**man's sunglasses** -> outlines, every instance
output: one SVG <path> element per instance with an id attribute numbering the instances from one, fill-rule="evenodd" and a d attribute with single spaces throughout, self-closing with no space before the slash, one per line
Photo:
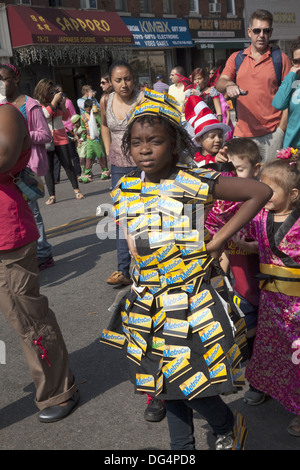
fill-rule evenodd
<path id="1" fill-rule="evenodd" d="M 262 28 L 255 28 L 251 29 L 255 35 L 259 35 L 263 30 L 263 34 L 269 35 L 272 32 L 272 28 L 266 28 L 260 29 Z"/>
<path id="2" fill-rule="evenodd" d="M 296 65 L 300 65 L 300 58 L 296 58 L 292 59 L 292 62 Z"/>

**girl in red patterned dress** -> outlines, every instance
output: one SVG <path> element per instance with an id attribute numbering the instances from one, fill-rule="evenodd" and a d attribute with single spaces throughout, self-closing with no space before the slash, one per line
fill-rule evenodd
<path id="1" fill-rule="evenodd" d="M 277 400 L 287 409 L 296 415 L 288 427 L 288 433 L 300 437 L 300 374 L 299 357 L 300 321 L 299 317 L 300 307 L 300 192 L 300 164 L 298 152 L 293 149 L 285 149 L 279 153 L 279 158 L 274 159 L 264 166 L 261 175 L 261 181 L 271 187 L 273 191 L 273 196 L 253 221 L 247 231 L 243 230 L 244 234 L 258 241 L 260 264 L 260 289 L 261 289 L 257 330 L 252 357 L 246 371 L 246 377 L 253 386 Z"/>

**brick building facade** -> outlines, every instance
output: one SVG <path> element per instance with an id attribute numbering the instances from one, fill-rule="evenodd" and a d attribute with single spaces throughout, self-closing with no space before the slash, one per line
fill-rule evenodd
<path id="1" fill-rule="evenodd" d="M 61 84 L 68 95 L 74 102 L 80 93 L 81 86 L 87 83 L 92 85 L 100 97 L 99 79 L 108 69 L 113 60 L 120 57 L 130 62 L 134 69 L 137 82 L 143 80 L 153 85 L 157 74 L 162 74 L 169 83 L 169 73 L 174 65 L 183 65 L 188 76 L 195 67 L 205 67 L 222 66 L 233 51 L 247 47 L 249 40 L 247 33 L 248 17 L 255 8 L 260 7 L 258 0 L 154 0 L 3 0 L 0 4 L 0 59 L 5 58 L 20 65 L 22 70 L 24 93 L 31 94 L 37 81 L 44 77 L 49 77 Z M 264 7 L 273 12 L 276 20 L 274 31 L 283 36 L 298 25 L 297 6 L 298 0 L 286 0 L 284 13 L 277 6 L 279 0 L 266 0 Z M 34 35 L 30 31 L 44 14 L 46 20 L 39 25 L 40 31 Z M 50 36 L 49 27 L 54 25 L 58 31 L 55 40 Z M 104 31 L 104 38 L 100 28 L 102 19 L 108 25 Z M 9 12 L 10 8 L 19 14 L 18 22 Z M 25 11 L 32 8 L 31 14 L 26 17 Z M 24 43 L 25 36 L 29 37 L 28 42 Z M 281 41 L 280 46 L 284 46 L 285 42 Z"/>

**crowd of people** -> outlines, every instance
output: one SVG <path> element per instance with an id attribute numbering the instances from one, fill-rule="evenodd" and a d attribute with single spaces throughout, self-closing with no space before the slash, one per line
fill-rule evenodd
<path id="1" fill-rule="evenodd" d="M 300 117 L 299 113 L 300 81 L 300 36 L 293 42 L 290 57 L 270 45 L 273 21 L 271 12 L 259 9 L 252 14 L 248 29 L 251 46 L 228 57 L 224 70 L 197 68 L 187 77 L 184 69 L 178 65 L 170 71 L 170 86 L 158 75 L 154 84 L 136 83 L 132 68 L 126 61 L 116 61 L 99 81 L 103 92 L 99 103 L 90 85 L 84 85 L 76 107 L 65 95 L 61 86 L 46 78 L 37 83 L 32 97 L 20 93 L 21 71 L 11 63 L 0 64 L 0 94 L 4 96 L 0 106 L 0 222 L 3 229 L 0 233 L 0 308 L 19 336 L 35 385 L 39 420 L 46 423 L 61 420 L 70 414 L 80 399 L 62 335 L 46 297 L 40 294 L 38 271 L 53 266 L 52 247 L 47 240 L 38 201 L 25 201 L 14 179 L 26 167 L 44 178 L 48 193 L 47 205 L 56 204 L 56 189 L 62 165 L 72 186 L 76 200 L 85 198 L 79 187 L 93 180 L 93 164 L 99 162 L 102 180 L 110 179 L 116 224 L 117 269 L 105 281 L 112 286 L 129 286 L 100 341 L 126 349 L 135 391 L 147 394 L 146 420 L 156 422 L 167 416 L 172 450 L 195 450 L 193 410 L 197 410 L 209 423 L 216 437 L 216 449 L 244 448 L 245 432 L 243 420 L 238 420 L 221 395 L 232 393 L 245 384 L 239 366 L 245 365 L 249 387 L 243 398 L 249 406 L 262 404 L 268 395 L 277 400 L 294 415 L 288 428 L 291 435 L 300 437 L 300 384 L 299 361 L 293 360 L 293 350 L 300 346 L 300 218 Z M 199 206 L 205 214 L 204 226 L 197 226 Z M 185 217 L 183 209 L 187 203 L 192 209 L 192 219 Z M 230 111 L 235 102 L 236 120 L 233 126 Z M 178 348 L 186 353 L 177 356 Z"/>

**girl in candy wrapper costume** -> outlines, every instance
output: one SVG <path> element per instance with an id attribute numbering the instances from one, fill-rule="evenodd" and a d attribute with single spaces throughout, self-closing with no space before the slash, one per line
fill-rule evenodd
<path id="1" fill-rule="evenodd" d="M 124 229 L 130 250 L 135 262 L 132 273 L 132 288 L 117 309 L 107 330 L 103 330 L 100 341 L 126 350 L 130 366 L 130 373 L 136 392 L 147 392 L 165 400 L 172 449 L 194 449 L 193 420 L 193 408 L 202 414 L 211 426 L 217 438 L 216 449 L 242 448 L 245 435 L 242 419 L 237 434 L 233 434 L 234 416 L 218 394 L 233 392 L 244 383 L 240 367 L 245 341 L 243 318 L 238 317 L 223 278 L 217 275 L 216 262 L 227 239 L 254 217 L 271 195 L 270 188 L 258 182 L 222 177 L 219 173 L 186 165 L 178 166 L 180 156 L 193 156 L 193 148 L 187 134 L 180 125 L 180 113 L 177 104 L 171 96 L 146 89 L 144 100 L 135 107 L 130 116 L 127 131 L 123 140 L 124 153 L 132 156 L 139 170 L 123 177 L 112 192 L 115 219 Z M 238 212 L 216 235 L 211 241 L 204 235 L 203 220 L 204 210 L 214 198 L 244 202 Z"/>
<path id="2" fill-rule="evenodd" d="M 299 317 L 300 307 L 300 213 L 300 164 L 298 151 L 289 148 L 279 152 L 279 157 L 269 162 L 264 167 L 261 174 L 261 180 L 270 186 L 274 192 L 272 198 L 250 224 L 249 229 L 241 231 L 244 235 L 253 237 L 259 243 L 260 270 L 261 274 L 258 324 L 252 357 L 246 369 L 246 377 L 253 386 L 276 399 L 291 412 L 297 415 L 288 426 L 288 433 L 300 437 L 300 321 Z"/>

